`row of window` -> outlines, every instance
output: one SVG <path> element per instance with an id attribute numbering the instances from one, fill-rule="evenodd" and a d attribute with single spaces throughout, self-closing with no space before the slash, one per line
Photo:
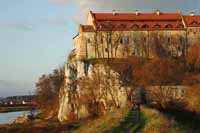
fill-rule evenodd
<path id="1" fill-rule="evenodd" d="M 192 25 L 194 25 L 195 26 L 200 24 L 200 23 L 197 22 L 197 21 L 193 21 L 189 24 Z"/>
<path id="2" fill-rule="evenodd" d="M 124 36 L 122 37 L 121 37 L 119 41 L 121 45 L 122 44 L 129 44 L 130 42 L 130 38 L 128 36 Z M 179 40 L 181 44 L 184 43 L 184 37 L 179 37 Z M 168 43 L 172 42 L 171 41 L 171 37 L 168 37 L 166 38 Z M 111 43 L 111 41 L 112 41 L 110 37 L 108 37 L 107 43 Z M 143 42 L 146 42 L 147 40 L 146 36 L 145 38 L 144 36 L 142 39 Z M 91 43 L 90 38 L 89 40 L 88 38 L 87 43 Z M 137 42 L 137 40 L 135 37 L 133 41 L 136 42 Z M 103 39 L 101 37 L 101 43 L 103 43 Z"/>
<path id="3" fill-rule="evenodd" d="M 127 28 L 136 29 L 143 28 L 141 29 L 154 28 L 166 28 L 170 29 L 175 28 L 184 28 L 184 25 L 183 24 L 179 24 L 175 26 L 171 24 L 168 24 L 163 27 L 162 25 L 158 24 L 156 24 L 152 26 L 148 25 L 149 24 L 144 24 L 140 26 L 141 25 L 135 24 L 134 23 L 131 27 L 127 27 L 129 26 L 125 24 L 116 25 L 110 24 L 108 25 L 104 24 L 100 24 L 99 26 L 100 30 L 102 28 L 110 28 L 108 29 L 113 28 L 111 29 L 115 28 L 119 28 L 122 29 Z"/>

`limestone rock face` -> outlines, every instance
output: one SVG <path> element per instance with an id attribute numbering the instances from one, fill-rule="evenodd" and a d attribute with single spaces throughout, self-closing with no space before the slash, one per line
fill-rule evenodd
<path id="1" fill-rule="evenodd" d="M 74 119 L 79 119 L 88 117 L 96 106 L 101 113 L 105 113 L 106 111 L 111 109 L 114 107 L 121 107 L 126 106 L 127 102 L 127 91 L 131 88 L 125 87 L 121 85 L 120 75 L 118 73 L 111 69 L 111 67 L 105 64 L 99 63 L 84 62 L 84 61 L 69 60 L 65 70 L 66 80 L 65 86 L 60 92 L 60 105 L 58 115 L 58 119 L 62 122 Z"/>

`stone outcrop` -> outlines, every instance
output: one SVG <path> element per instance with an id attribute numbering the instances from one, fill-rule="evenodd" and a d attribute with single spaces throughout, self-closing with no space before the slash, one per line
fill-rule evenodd
<path id="1" fill-rule="evenodd" d="M 112 69 L 106 62 L 100 61 L 90 61 L 86 62 L 82 61 L 78 61 L 73 58 L 70 58 L 66 67 L 65 74 L 66 72 L 66 83 L 65 87 L 60 92 L 60 106 L 58 116 L 59 121 L 65 121 L 73 119 L 79 119 L 84 118 L 89 116 L 96 111 L 91 109 L 97 107 L 98 113 L 104 113 L 108 110 L 112 109 L 114 107 L 121 107 L 126 106 L 127 102 L 127 93 L 131 88 L 127 86 L 122 86 L 122 82 L 120 78 L 120 74 Z"/>

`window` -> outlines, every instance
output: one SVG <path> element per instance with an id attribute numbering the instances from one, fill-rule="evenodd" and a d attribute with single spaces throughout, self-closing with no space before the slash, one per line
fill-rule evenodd
<path id="1" fill-rule="evenodd" d="M 143 41 L 146 42 L 147 38 L 146 40 L 146 37 L 143 37 Z"/>
<path id="2" fill-rule="evenodd" d="M 103 40 L 102 36 L 100 40 L 101 44 L 103 44 Z"/>
<path id="3" fill-rule="evenodd" d="M 180 24 L 176 27 L 179 28 L 184 28 L 184 25 L 182 24 Z"/>
<path id="4" fill-rule="evenodd" d="M 129 44 L 129 37 L 127 36 L 125 36 L 121 38 L 120 41 L 121 44 Z"/>
<path id="5" fill-rule="evenodd" d="M 182 37 L 179 38 L 180 44 L 183 44 L 184 42 L 184 38 Z"/>
<path id="6" fill-rule="evenodd" d="M 154 28 L 160 28 L 162 27 L 158 24 L 154 25 Z"/>
<path id="7" fill-rule="evenodd" d="M 88 61 L 84 61 L 84 72 L 86 76 L 88 73 L 89 68 L 90 64 Z"/>
<path id="8" fill-rule="evenodd" d="M 87 39 L 87 43 L 91 43 L 91 40 L 89 39 Z"/>
<path id="9" fill-rule="evenodd" d="M 178 47 L 178 51 L 181 51 L 181 47 L 179 45 Z"/>
<path id="10" fill-rule="evenodd" d="M 149 28 L 149 25 L 145 24 L 141 26 L 143 27 L 141 28 Z"/>
<path id="11" fill-rule="evenodd" d="M 125 24 L 121 24 L 117 27 L 120 28 L 126 28 L 126 25 Z"/>
<path id="12" fill-rule="evenodd" d="M 167 42 L 170 43 L 171 41 L 171 39 L 172 38 L 168 37 Z"/>
<path id="13" fill-rule="evenodd" d="M 198 25 L 198 22 L 197 21 L 193 21 L 192 20 L 191 25 Z"/>
<path id="14" fill-rule="evenodd" d="M 112 42 L 111 37 L 111 35 L 108 35 L 107 40 L 108 43 L 111 43 Z"/>
<path id="15" fill-rule="evenodd" d="M 137 43 L 137 39 L 135 38 L 133 39 L 134 43 Z"/>
<path id="16" fill-rule="evenodd" d="M 106 25 L 107 28 L 112 29 L 115 27 L 111 22 L 107 22 Z"/>
<path id="17" fill-rule="evenodd" d="M 131 29 L 138 29 L 140 27 L 136 24 L 135 24 L 131 26 Z"/>
<path id="18" fill-rule="evenodd" d="M 98 24 L 97 27 L 98 29 L 102 29 L 103 25 L 102 27 L 102 24 Z"/>
<path id="19" fill-rule="evenodd" d="M 167 28 L 172 28 L 174 27 L 170 24 L 168 24 L 164 27 Z"/>
<path id="20" fill-rule="evenodd" d="M 108 48 L 105 48 L 105 52 L 109 52 Z"/>

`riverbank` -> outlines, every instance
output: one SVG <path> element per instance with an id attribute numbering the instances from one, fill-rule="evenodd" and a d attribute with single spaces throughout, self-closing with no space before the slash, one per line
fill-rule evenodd
<path id="1" fill-rule="evenodd" d="M 97 118 L 88 119 L 72 122 L 65 123 L 61 123 L 58 121 L 54 119 L 55 120 L 46 120 L 38 118 L 33 121 L 28 122 L 23 124 L 8 124 L 0 125 L 0 132 L 11 133 L 13 132 L 18 133 L 24 132 L 35 133 L 44 133 L 48 132 L 53 133 L 62 132 L 91 133 L 95 132 L 96 133 L 101 133 L 105 132 L 112 133 L 120 132 L 118 133 L 129 132 L 154 133 L 172 133 L 177 132 L 175 133 L 194 132 L 199 132 L 200 130 L 189 127 L 176 119 L 172 116 L 166 115 L 166 114 L 155 109 L 150 108 L 148 107 L 142 106 L 141 109 L 141 116 L 139 121 L 137 122 L 133 122 L 132 115 L 133 117 L 133 112 L 126 108 L 127 109 L 119 109 L 108 112 L 107 114 Z M 192 120 L 189 121 L 192 122 Z M 186 120 L 181 120 L 184 121 Z"/>
<path id="2" fill-rule="evenodd" d="M 40 133 L 44 133 L 48 132 L 52 133 L 61 132 L 71 132 L 69 131 L 76 132 L 80 132 L 80 133 L 84 130 L 89 132 L 98 131 L 109 131 L 113 127 L 119 123 L 119 122 L 128 111 L 128 109 L 121 109 L 119 110 L 114 110 L 105 115 L 101 117 L 76 121 L 73 122 L 61 123 L 57 120 L 56 119 L 52 120 L 45 120 L 39 117 L 36 119 L 23 124 L 8 124 L 0 125 L 0 132 L 4 132 L 9 133 L 13 132 L 18 133 L 24 132 L 35 133 L 35 132 Z"/>
<path id="3" fill-rule="evenodd" d="M 23 111 L 27 111 L 31 110 L 31 107 L 29 106 L 15 106 L 11 107 L 0 107 L 0 113 L 5 113 L 12 112 Z"/>

